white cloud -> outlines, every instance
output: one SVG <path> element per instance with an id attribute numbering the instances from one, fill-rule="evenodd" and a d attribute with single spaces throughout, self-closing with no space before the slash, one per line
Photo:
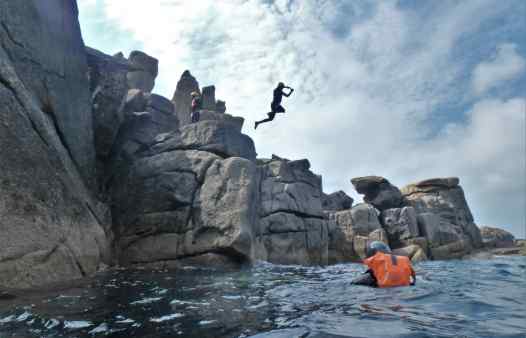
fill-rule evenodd
<path id="1" fill-rule="evenodd" d="M 436 111 L 445 102 L 464 96 L 459 83 L 469 71 L 451 55 L 460 40 L 477 32 L 481 25 L 513 8 L 511 1 L 497 5 L 487 0 L 463 2 L 445 0 L 439 7 L 433 2 L 426 16 L 413 8 L 400 8 L 397 1 L 373 1 L 351 2 L 344 0 L 275 1 L 249 0 L 200 1 L 168 0 L 134 1 L 128 0 L 99 0 L 98 5 L 103 6 L 107 19 L 142 43 L 146 52 L 161 59 L 156 91 L 170 98 L 182 71 L 189 68 L 202 85 L 216 84 L 218 98 L 226 99 L 229 113 L 245 117 L 245 130 L 255 141 L 260 157 L 274 153 L 289 158 L 310 158 L 314 170 L 322 174 L 326 191 L 343 189 L 354 195 L 349 179 L 353 177 L 370 174 L 383 175 L 398 185 L 433 176 L 460 176 L 476 217 L 483 223 L 513 222 L 516 230 L 520 220 L 524 223 L 524 210 L 511 212 L 512 216 L 492 217 L 500 212 L 494 204 L 497 193 L 509 188 L 515 200 L 526 202 L 519 189 L 526 189 L 524 179 L 526 170 L 518 158 L 523 151 L 524 117 L 520 109 L 523 99 L 480 101 L 466 113 L 467 122 L 451 124 L 436 136 L 438 126 L 432 122 L 434 118 L 451 118 Z M 273 88 L 279 79 L 296 88 L 294 95 L 283 101 L 288 113 L 276 117 L 273 123 L 263 125 L 255 132 L 252 128 L 254 120 L 264 118 L 269 106 Z M 503 73 L 497 66 L 514 57 L 509 47 L 501 47 L 495 60 L 488 63 L 492 74 Z M 450 113 L 459 121 L 465 112 Z"/>
<path id="2" fill-rule="evenodd" d="M 516 45 L 508 43 L 499 46 L 495 57 L 491 60 L 482 62 L 476 66 L 473 75 L 472 84 L 475 94 L 480 95 L 508 81 L 518 78 L 526 69 L 526 61 L 522 56 L 518 54 Z"/>

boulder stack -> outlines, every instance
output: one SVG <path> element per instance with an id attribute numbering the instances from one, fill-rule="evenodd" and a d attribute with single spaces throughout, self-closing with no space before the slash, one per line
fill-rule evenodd
<path id="1" fill-rule="evenodd" d="M 461 257 L 473 249 L 482 247 L 480 231 L 474 223 L 473 217 L 465 199 L 463 189 L 459 186 L 459 178 L 437 178 L 421 181 L 407 186 L 401 189 L 406 203 L 414 208 L 417 214 L 418 224 L 420 232 L 428 239 L 431 256 L 436 259 L 455 257 Z"/>

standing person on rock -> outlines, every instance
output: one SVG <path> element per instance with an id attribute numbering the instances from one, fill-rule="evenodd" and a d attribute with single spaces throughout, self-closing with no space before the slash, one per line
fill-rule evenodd
<path id="1" fill-rule="evenodd" d="M 364 260 L 364 264 L 369 268 L 363 275 L 353 280 L 350 284 L 363 285 L 375 287 L 390 287 L 416 285 L 416 275 L 413 269 L 409 258 L 404 256 L 397 256 L 392 254 L 390 249 L 385 243 L 378 241 L 374 241 L 368 245 L 367 252 L 367 259 Z"/>
<path id="2" fill-rule="evenodd" d="M 196 91 L 195 91 L 191 93 L 192 100 L 191 105 L 191 123 L 194 123 L 199 122 L 200 118 L 200 111 L 202 108 L 202 99 L 200 94 Z"/>
<path id="3" fill-rule="evenodd" d="M 289 97 L 293 93 L 294 89 L 290 87 L 286 86 L 281 81 L 274 90 L 273 95 L 273 100 L 271 104 L 271 112 L 267 113 L 268 118 L 264 119 L 260 121 L 256 121 L 254 127 L 256 130 L 259 124 L 272 121 L 277 113 L 284 113 L 285 109 L 281 106 L 282 96 Z M 289 89 L 289 92 L 287 93 L 284 92 L 283 89 Z"/>

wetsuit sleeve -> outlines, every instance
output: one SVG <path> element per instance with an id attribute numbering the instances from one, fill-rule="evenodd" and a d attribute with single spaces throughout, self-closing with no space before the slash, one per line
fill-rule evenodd
<path id="1" fill-rule="evenodd" d="M 356 285 L 363 285 L 367 286 L 376 287 L 377 286 L 377 282 L 371 270 L 369 269 L 360 276 L 351 281 L 351 284 Z"/>

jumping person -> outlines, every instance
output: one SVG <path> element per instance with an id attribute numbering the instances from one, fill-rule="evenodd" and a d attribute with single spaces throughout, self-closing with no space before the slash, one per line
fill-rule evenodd
<path id="1" fill-rule="evenodd" d="M 273 92 L 273 100 L 271 104 L 271 112 L 267 113 L 268 118 L 264 119 L 260 121 L 256 121 L 254 127 L 256 130 L 259 124 L 272 121 L 277 113 L 284 113 L 285 109 L 281 106 L 282 96 L 289 97 L 295 89 L 284 85 L 284 83 L 280 82 Z M 284 89 L 289 89 L 288 94 L 283 91 Z"/>
<path id="2" fill-rule="evenodd" d="M 200 119 L 200 111 L 202 107 L 202 100 L 200 95 L 199 92 L 195 91 L 191 93 L 192 100 L 191 105 L 191 123 L 195 123 L 199 121 Z"/>
<path id="3" fill-rule="evenodd" d="M 364 264 L 370 268 L 361 276 L 352 281 L 351 284 L 378 287 L 389 287 L 415 285 L 416 281 L 416 275 L 413 269 L 409 258 L 404 256 L 398 256 L 391 254 L 390 248 L 382 242 L 378 241 L 374 241 L 368 245 L 367 252 L 367 259 L 364 260 Z"/>

